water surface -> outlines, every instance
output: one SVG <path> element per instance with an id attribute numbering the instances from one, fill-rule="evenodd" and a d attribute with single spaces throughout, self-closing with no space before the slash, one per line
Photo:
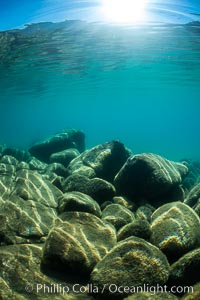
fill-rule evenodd
<path id="1" fill-rule="evenodd" d="M 140 26 L 120 26 L 79 21 L 67 21 L 58 23 L 42 23 L 29 26 L 22 30 L 5 31 L 0 33 L 0 104 L 1 112 L 0 143 L 6 143 L 10 146 L 27 147 L 37 140 L 67 127 L 73 127 L 81 129 L 86 133 L 88 147 L 113 139 L 119 139 L 135 152 L 153 152 L 177 160 L 186 157 L 199 159 L 200 142 L 199 137 L 200 123 L 199 119 L 200 103 L 199 99 L 200 91 L 200 27 L 198 22 L 183 25 L 151 24 Z"/>

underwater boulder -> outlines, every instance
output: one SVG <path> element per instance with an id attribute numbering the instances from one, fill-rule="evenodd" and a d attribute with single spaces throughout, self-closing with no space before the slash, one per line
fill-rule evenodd
<path id="1" fill-rule="evenodd" d="M 96 146 L 89 150 L 87 150 L 69 163 L 68 170 L 70 175 L 75 174 L 84 175 L 91 178 L 94 177 L 98 177 L 112 182 L 116 174 L 125 162 L 130 155 L 130 151 L 127 149 L 125 147 L 121 142 L 117 141 L 110 141 L 112 142 L 107 142 Z"/>
<path id="2" fill-rule="evenodd" d="M 40 174 L 35 171 L 23 169 L 24 170 L 17 171 L 16 174 L 15 185 L 12 192 L 12 195 L 16 195 L 20 197 L 25 200 L 32 200 L 40 203 L 48 207 L 58 208 L 57 207 L 57 200 L 62 194 L 62 192 L 55 186 L 49 181 L 43 178 Z"/>
<path id="3" fill-rule="evenodd" d="M 63 178 L 67 176 L 67 171 L 65 167 L 60 163 L 58 163 L 54 162 L 54 163 L 49 164 L 47 168 L 45 170 L 45 174 L 54 173 L 59 176 L 63 177 Z"/>
<path id="4" fill-rule="evenodd" d="M 185 200 L 184 199 L 184 203 L 190 206 L 194 209 L 197 207 L 200 202 L 200 182 L 198 182 L 198 183 L 194 185 L 188 193 Z"/>
<path id="5" fill-rule="evenodd" d="M 3 176 L 7 176 L 11 177 L 15 176 L 16 169 L 16 165 L 11 164 L 3 163 L 0 162 L 0 177 Z"/>
<path id="6" fill-rule="evenodd" d="M 110 223 L 118 230 L 125 225 L 135 220 L 135 216 L 134 215 L 130 210 L 123 206 L 119 204 L 109 204 L 111 205 L 107 205 L 102 212 L 102 217 L 101 215 L 102 220 L 106 221 L 106 222 Z"/>
<path id="7" fill-rule="evenodd" d="M 40 243 L 44 242 L 44 238 L 48 235 L 49 230 L 52 226 L 54 221 L 57 216 L 56 210 L 50 207 L 45 206 L 41 203 L 30 200 L 25 201 L 19 197 L 15 196 L 10 196 L 5 202 L 0 205 L 0 244 L 3 245 L 15 244 L 34 243 Z"/>
<path id="8" fill-rule="evenodd" d="M 152 215 L 151 232 L 152 230 L 150 241 L 159 248 L 166 254 L 169 259 L 173 261 L 189 251 L 194 249 L 200 246 L 200 220 L 197 214 L 187 205 L 183 203 L 179 202 L 172 202 L 164 205 L 158 208 Z"/>
<path id="9" fill-rule="evenodd" d="M 197 202 L 199 203 L 195 206 L 194 210 L 200 218 L 200 202 Z"/>
<path id="10" fill-rule="evenodd" d="M 7 156 L 5 160 L 4 159 L 2 156 L 1 161 L 5 161 L 4 162 L 0 162 L 0 195 L 3 200 L 4 200 L 8 199 L 15 185 L 16 168 L 17 164 L 16 160 L 11 158 L 9 157 L 11 156 Z M 13 163 L 15 164 L 11 164 L 11 162 Z M 4 163 L 5 162 L 7 163 Z"/>
<path id="11" fill-rule="evenodd" d="M 55 222 L 55 225 L 51 230 L 45 243 L 43 251 L 42 265 L 50 269 L 63 270 L 67 273 L 73 274 L 78 277 L 81 274 L 86 276 L 90 274 L 94 267 L 108 252 L 116 243 L 116 234 L 114 228 L 94 215 L 84 212 L 67 212 L 62 215 L 62 221 L 59 217 Z"/>
<path id="12" fill-rule="evenodd" d="M 59 176 L 55 173 L 53 172 L 48 172 L 50 173 L 46 173 L 42 175 L 43 178 L 47 180 L 56 187 L 62 192 L 63 192 L 62 187 L 62 186 L 64 179 L 63 177 Z"/>
<path id="13" fill-rule="evenodd" d="M 107 255 L 106 254 L 100 262 L 98 262 L 91 274 L 91 280 L 92 284 L 98 286 L 100 291 L 104 290 L 104 294 L 113 297 L 121 296 L 122 297 L 131 294 L 131 290 L 139 286 L 148 285 L 153 286 L 158 284 L 163 285 L 167 282 L 169 274 L 169 264 L 165 255 L 156 247 L 142 239 L 135 237 L 130 237 L 118 243 Z M 120 291 L 115 288 L 117 287 L 122 287 Z M 128 287 L 130 287 L 130 291 L 126 291 Z M 123 291 L 123 286 L 125 290 Z"/>
<path id="14" fill-rule="evenodd" d="M 56 285 L 53 279 L 43 274 L 40 267 L 42 254 L 42 250 L 40 245 L 20 244 L 22 245 L 11 245 L 4 247 L 0 247 L 0 291 L 0 299 L 11 300 L 39 299 L 60 300 L 65 300 L 74 299 L 72 293 L 67 294 L 65 295 L 61 293 L 47 293 L 48 288 L 57 287 L 62 284 L 58 279 L 56 282 L 59 285 Z M 86 298 L 82 297 L 83 300 Z"/>
<path id="15" fill-rule="evenodd" d="M 75 148 L 71 148 L 55 153 L 51 154 L 50 158 L 50 162 L 53 163 L 55 163 L 54 162 L 63 164 L 66 168 L 72 160 L 80 155 L 80 152 Z"/>
<path id="16" fill-rule="evenodd" d="M 185 187 L 188 191 L 189 190 L 196 184 L 197 184 L 200 179 L 200 162 L 189 159 L 184 159 L 183 162 L 188 168 L 189 171 L 187 177 L 184 179 L 182 185 L 183 183 L 184 189 Z"/>
<path id="17" fill-rule="evenodd" d="M 200 271 L 199 273 L 200 267 L 200 248 L 191 251 L 184 255 L 178 260 L 171 265 L 170 270 L 169 283 L 170 285 L 183 286 L 190 285 L 190 286 L 200 282 Z"/>
<path id="18" fill-rule="evenodd" d="M 83 164 L 81 157 L 81 155 L 71 161 L 68 166 L 67 169 L 69 175 L 76 175 L 83 176 L 89 178 L 97 177 L 96 176 L 95 170 L 91 167 Z M 86 151 L 88 151 L 87 149 Z"/>
<path id="19" fill-rule="evenodd" d="M 112 200 L 116 193 L 115 187 L 109 182 L 103 179 L 99 178 L 93 178 L 89 180 L 88 190 L 88 194 L 101 205 L 103 202 Z"/>
<path id="20" fill-rule="evenodd" d="M 17 166 L 19 162 L 14 156 L 8 155 L 3 155 L 1 159 L 0 158 L 0 163 L 11 165 L 15 166 L 15 167 Z"/>
<path id="21" fill-rule="evenodd" d="M 54 153 L 56 153 L 67 149 L 74 148 L 78 150 L 79 152 L 83 152 L 85 149 L 85 134 L 81 131 L 73 129 L 69 129 L 48 138 L 42 141 L 37 143 L 30 148 L 29 149 L 30 154 L 40 160 L 44 162 L 49 163 L 50 159 L 50 156 Z"/>
<path id="22" fill-rule="evenodd" d="M 127 198 L 122 196 L 114 196 L 112 200 L 112 203 L 117 204 L 119 204 L 123 206 L 132 211 L 134 211 L 136 207 L 135 203 L 134 203 Z"/>
<path id="23" fill-rule="evenodd" d="M 186 292 L 185 295 L 180 299 L 183 300 L 199 300 L 200 298 L 200 282 L 198 282 L 198 283 L 194 285 L 189 287 L 187 294 Z"/>
<path id="24" fill-rule="evenodd" d="M 150 228 L 150 224 L 144 219 L 137 219 L 132 222 L 125 225 L 121 228 L 120 229 L 117 234 L 117 240 L 120 241 L 125 239 L 131 236 L 135 236 L 146 240 L 149 240 L 151 232 Z"/>
<path id="25" fill-rule="evenodd" d="M 115 196 L 116 190 L 115 192 L 115 187 L 109 182 L 100 178 L 94 178 L 90 179 L 87 177 L 82 175 L 74 174 L 67 177 L 67 178 L 63 183 L 63 191 L 65 192 L 76 191 L 81 192 L 90 196 L 96 201 L 100 204 L 101 204 L 106 201 L 112 200 L 113 196 Z"/>
<path id="26" fill-rule="evenodd" d="M 155 210 L 155 209 L 152 205 L 148 204 L 144 204 L 144 205 L 139 206 L 135 213 L 136 217 L 136 218 L 144 220 L 148 220 L 146 221 L 151 222 L 151 217 L 153 213 Z"/>
<path id="27" fill-rule="evenodd" d="M 43 162 L 38 159 L 34 157 L 32 157 L 28 163 L 29 167 L 30 170 L 34 170 L 38 172 L 39 173 L 45 173 L 45 171 L 48 166 L 48 164 Z"/>
<path id="28" fill-rule="evenodd" d="M 144 153 L 131 156 L 123 166 L 115 177 L 114 182 L 118 193 L 133 199 L 137 198 L 138 200 L 144 198 L 150 200 L 159 199 L 164 196 L 168 193 L 176 186 L 181 185 L 182 180 L 187 174 L 188 170 L 186 166 L 180 163 L 173 162 L 161 157 L 161 156 L 149 153 Z"/>
<path id="29" fill-rule="evenodd" d="M 88 194 L 88 190 L 89 180 L 90 182 L 89 178 L 83 175 L 75 174 L 68 176 L 64 181 L 62 187 L 63 191 L 66 192 L 70 192 L 74 191 L 81 192 L 81 193 Z"/>
<path id="30" fill-rule="evenodd" d="M 26 162 L 22 161 L 18 163 L 16 167 L 16 171 L 17 171 L 24 169 L 28 169 L 26 170 L 30 169 L 29 166 L 30 165 Z"/>
<path id="31" fill-rule="evenodd" d="M 64 193 L 61 197 L 58 198 L 58 213 L 60 214 L 64 212 L 73 211 L 78 211 L 87 212 L 95 215 L 98 217 L 102 216 L 101 215 L 101 211 L 99 206 L 97 202 L 93 200 L 90 196 L 80 192 L 66 192 L 68 193 Z"/>
<path id="32" fill-rule="evenodd" d="M 14 148 L 5 147 L 3 150 L 2 155 L 4 156 L 9 155 L 7 156 L 11 156 L 17 159 L 18 161 L 22 161 L 27 162 L 30 158 L 31 157 L 29 152 L 25 150 Z"/>

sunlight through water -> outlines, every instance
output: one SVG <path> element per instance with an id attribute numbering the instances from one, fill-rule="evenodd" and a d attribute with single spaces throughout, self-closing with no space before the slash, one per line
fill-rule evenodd
<path id="1" fill-rule="evenodd" d="M 146 10 L 145 12 L 147 1 L 145 0 L 103 0 L 103 11 L 105 15 L 105 17 L 108 21 L 124 23 L 133 23 L 138 22 L 145 21 Z"/>

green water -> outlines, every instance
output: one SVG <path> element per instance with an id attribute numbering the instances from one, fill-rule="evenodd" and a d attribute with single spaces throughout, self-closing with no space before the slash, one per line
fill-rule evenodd
<path id="1" fill-rule="evenodd" d="M 1 115 L 0 142 L 17 147 L 27 147 L 39 139 L 47 136 L 67 127 L 73 127 L 81 129 L 86 133 L 87 148 L 112 139 L 119 139 L 135 152 L 153 152 L 175 160 L 186 158 L 200 159 L 200 141 L 199 137 L 200 125 L 200 27 L 188 25 L 163 25 L 155 24 L 139 27 L 124 27 L 100 24 L 68 21 L 63 23 L 51 24 L 38 24 L 23 30 L 0 33 L 0 103 Z"/>

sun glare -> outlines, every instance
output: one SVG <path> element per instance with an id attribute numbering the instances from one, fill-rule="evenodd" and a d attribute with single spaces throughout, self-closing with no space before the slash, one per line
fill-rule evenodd
<path id="1" fill-rule="evenodd" d="M 140 22 L 145 20 L 145 13 L 146 1 L 148 0 L 103 0 L 103 7 L 105 18 L 110 21 L 115 22 L 129 23 Z"/>

